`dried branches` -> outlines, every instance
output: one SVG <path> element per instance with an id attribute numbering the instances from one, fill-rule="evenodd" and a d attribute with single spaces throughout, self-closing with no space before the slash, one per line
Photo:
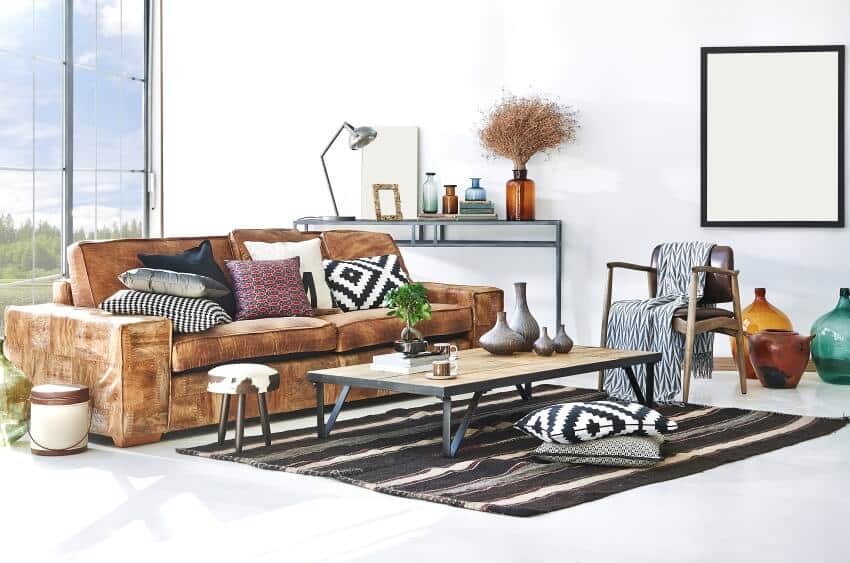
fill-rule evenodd
<path id="1" fill-rule="evenodd" d="M 505 96 L 484 116 L 479 132 L 479 138 L 483 147 L 492 155 L 512 159 L 514 169 L 524 170 L 528 161 L 534 154 L 556 149 L 563 144 L 574 141 L 578 124 L 575 112 L 570 107 L 540 96 L 525 97 Z"/>

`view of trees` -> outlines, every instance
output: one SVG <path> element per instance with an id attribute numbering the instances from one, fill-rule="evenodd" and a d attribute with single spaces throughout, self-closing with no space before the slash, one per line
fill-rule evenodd
<path id="1" fill-rule="evenodd" d="M 61 265 L 61 234 L 58 227 L 47 222 L 40 222 L 35 228 L 29 219 L 19 226 L 15 226 L 12 215 L 0 215 L 0 281 L 8 281 L 42 277 L 59 273 Z M 74 240 L 108 239 L 141 236 L 142 228 L 141 222 L 135 219 L 128 222 L 98 229 L 97 233 L 78 228 L 74 232 Z"/>

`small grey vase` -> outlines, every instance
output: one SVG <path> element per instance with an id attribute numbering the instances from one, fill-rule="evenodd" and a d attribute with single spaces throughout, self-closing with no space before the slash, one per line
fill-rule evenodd
<path id="1" fill-rule="evenodd" d="M 509 327 L 507 321 L 505 312 L 498 312 L 495 326 L 479 338 L 479 342 L 482 348 L 491 353 L 497 355 L 510 355 L 521 350 L 524 344 L 523 338 Z"/>
<path id="2" fill-rule="evenodd" d="M 540 335 L 540 330 L 537 322 L 531 314 L 527 304 L 526 289 L 527 285 L 526 282 L 514 282 L 516 304 L 508 323 L 511 329 L 520 334 L 524 342 L 522 351 L 528 351 L 532 350 L 534 343 Z"/>
<path id="3" fill-rule="evenodd" d="M 551 356 L 555 351 L 555 343 L 549 336 L 546 327 L 543 327 L 540 337 L 533 343 L 533 349 L 536 354 L 542 356 Z"/>
<path id="4" fill-rule="evenodd" d="M 572 339 L 565 333 L 565 326 L 561 324 L 553 340 L 554 342 L 556 352 L 564 354 L 570 352 L 574 344 Z"/>

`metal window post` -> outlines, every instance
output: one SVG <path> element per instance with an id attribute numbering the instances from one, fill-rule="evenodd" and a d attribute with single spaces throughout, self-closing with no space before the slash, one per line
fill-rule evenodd
<path id="1" fill-rule="evenodd" d="M 62 228 L 61 239 L 62 249 L 61 272 L 64 277 L 69 275 L 67 252 L 68 247 L 73 241 L 73 116 L 73 0 L 65 0 L 65 39 L 64 52 L 65 56 L 64 91 L 64 164 L 62 210 Z"/>

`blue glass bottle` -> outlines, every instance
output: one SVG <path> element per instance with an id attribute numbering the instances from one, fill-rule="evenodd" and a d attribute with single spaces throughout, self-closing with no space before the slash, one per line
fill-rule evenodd
<path id="1" fill-rule="evenodd" d="M 486 201 L 486 192 L 484 188 L 480 186 L 480 178 L 471 178 L 472 185 L 465 190 L 464 197 L 466 201 Z"/>

